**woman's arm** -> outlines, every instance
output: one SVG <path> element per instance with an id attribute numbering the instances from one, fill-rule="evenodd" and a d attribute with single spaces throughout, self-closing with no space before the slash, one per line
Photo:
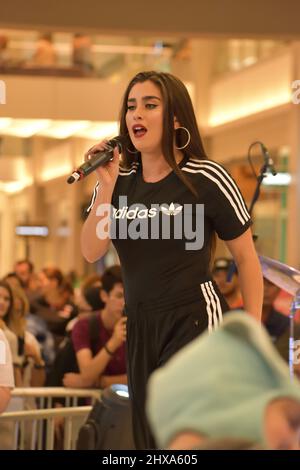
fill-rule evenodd
<path id="1" fill-rule="evenodd" d="M 6 408 L 10 400 L 11 396 L 11 392 L 10 388 L 0 386 L 0 414 L 5 411 Z"/>
<path id="2" fill-rule="evenodd" d="M 88 217 L 83 226 L 81 234 L 81 250 L 84 257 L 88 262 L 94 262 L 104 256 L 108 249 L 109 248 L 110 240 L 109 236 L 99 238 L 97 235 L 97 225 L 106 218 L 108 221 L 109 214 L 107 210 L 103 210 L 103 215 L 97 215 L 97 210 L 100 205 L 104 208 L 111 204 L 112 192 L 109 190 L 100 189 L 97 196 L 91 212 Z M 108 226 L 102 228 L 108 233 Z"/>
<path id="3" fill-rule="evenodd" d="M 105 223 L 105 220 L 109 221 L 110 214 L 108 208 L 111 203 L 114 188 L 119 172 L 119 153 L 116 147 L 113 154 L 113 160 L 109 161 L 105 166 L 99 167 L 96 171 L 99 183 L 99 188 L 96 199 L 89 215 L 83 226 L 81 234 L 81 250 L 83 255 L 88 262 L 94 262 L 104 256 L 109 247 L 110 241 L 108 224 Z M 100 151 L 105 149 L 105 142 L 102 142 L 95 146 L 86 154 L 85 158 L 88 159 L 96 151 Z M 97 213 L 98 206 L 101 206 L 101 214 Z"/>
<path id="4" fill-rule="evenodd" d="M 260 264 L 252 238 L 252 233 L 249 228 L 244 234 L 233 240 L 227 241 L 226 244 L 232 255 L 236 264 L 238 272 L 240 285 L 244 303 L 244 307 L 247 312 L 259 321 L 261 320 L 263 296 L 263 278 Z"/>

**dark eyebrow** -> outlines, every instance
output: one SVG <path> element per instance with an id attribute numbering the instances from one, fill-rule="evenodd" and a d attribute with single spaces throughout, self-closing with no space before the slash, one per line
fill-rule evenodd
<path id="1" fill-rule="evenodd" d="M 141 99 L 144 101 L 150 100 L 151 99 L 155 99 L 160 100 L 160 98 L 156 96 L 147 95 L 149 96 L 145 96 Z M 130 102 L 134 102 L 137 100 L 134 98 L 130 98 L 126 101 Z"/>

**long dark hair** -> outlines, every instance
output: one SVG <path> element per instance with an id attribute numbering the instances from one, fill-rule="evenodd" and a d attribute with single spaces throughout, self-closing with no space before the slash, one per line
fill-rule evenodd
<path id="1" fill-rule="evenodd" d="M 127 104 L 130 91 L 135 84 L 144 82 L 148 80 L 152 82 L 160 89 L 164 103 L 163 120 L 162 148 L 163 154 L 167 162 L 177 175 L 197 198 L 197 192 L 187 177 L 179 168 L 175 158 L 173 145 L 174 141 L 174 117 L 176 117 L 182 127 L 187 128 L 190 133 L 190 141 L 188 145 L 184 150 L 185 155 L 198 159 L 207 159 L 198 127 L 191 99 L 185 85 L 177 78 L 171 74 L 153 71 L 139 72 L 130 82 L 124 94 L 120 115 L 120 134 L 126 138 L 126 143 L 122 150 L 122 166 L 128 169 L 133 161 L 137 161 L 140 157 L 140 152 L 133 154 L 127 150 L 134 150 L 129 134 L 126 123 Z M 187 136 L 185 131 L 176 133 L 176 145 L 181 148 L 186 142 Z"/>
<path id="2" fill-rule="evenodd" d="M 7 292 L 8 292 L 10 301 L 8 310 L 7 311 L 2 320 L 7 324 L 9 319 L 12 316 L 14 305 L 13 293 L 11 288 L 9 284 L 5 281 L 1 280 L 0 283 L 0 287 L 4 288 Z"/>

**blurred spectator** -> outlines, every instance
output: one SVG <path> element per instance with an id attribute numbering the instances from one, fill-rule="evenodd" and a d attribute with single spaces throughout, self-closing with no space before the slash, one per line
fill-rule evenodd
<path id="1" fill-rule="evenodd" d="M 84 291 L 84 296 L 86 301 L 90 307 L 92 312 L 93 311 L 98 311 L 104 308 L 105 304 L 101 298 L 101 287 L 97 287 L 93 286 L 88 288 Z"/>
<path id="2" fill-rule="evenodd" d="M 44 363 L 41 357 L 39 345 L 33 336 L 26 330 L 25 319 L 28 309 L 28 301 L 26 295 L 21 289 L 12 291 L 8 284 L 0 282 L 0 313 L 3 319 L 5 324 L 3 331 L 11 347 L 13 362 L 14 366 L 15 382 L 17 387 L 26 387 L 35 386 L 40 387 L 44 385 L 45 377 Z M 12 449 L 14 438 L 14 427 L 12 421 L 0 423 L 0 449 Z M 32 409 L 36 407 L 35 400 L 29 397 L 25 399 L 14 397 L 9 404 L 9 411 L 16 411 L 22 409 Z M 31 425 L 25 427 L 25 447 L 29 448 L 31 433 Z"/>
<path id="3" fill-rule="evenodd" d="M 75 270 L 71 270 L 65 277 L 65 280 L 69 282 L 75 290 L 78 286 L 79 288 L 80 280 Z"/>
<path id="4" fill-rule="evenodd" d="M 52 39 L 52 35 L 49 33 L 43 35 L 38 39 L 37 43 L 36 50 L 32 58 L 26 65 L 32 67 L 32 66 L 37 67 L 52 67 L 56 65 L 57 61 L 57 56 L 53 44 Z"/>
<path id="5" fill-rule="evenodd" d="M 45 321 L 41 318 L 36 315 L 29 313 L 26 318 L 26 328 L 36 339 L 40 345 L 42 358 L 45 363 L 45 367 L 46 373 L 54 361 L 55 357 L 55 343 L 54 338 L 52 334 L 49 330 Z"/>
<path id="6" fill-rule="evenodd" d="M 287 316 L 290 314 L 291 305 L 293 301 L 294 297 L 290 294 L 284 290 L 280 290 L 278 295 L 275 300 L 274 303 L 273 307 L 279 312 Z M 296 312 L 294 319 L 295 319 L 295 322 L 300 323 L 300 310 L 299 308 Z"/>
<path id="7" fill-rule="evenodd" d="M 12 357 L 8 341 L 5 334 L 2 330 L 3 326 L 3 323 L 0 319 L 0 414 L 5 411 L 11 402 L 11 391 L 14 387 L 14 377 Z M 12 448 L 14 436 L 14 426 L 12 422 L 5 421 L 0 423 L 0 450 L 7 450 Z M 1 292 L 0 295 L 0 309 L 2 304 L 1 297 Z"/>
<path id="8" fill-rule="evenodd" d="M 10 288 L 22 288 L 20 279 L 19 278 L 15 272 L 11 272 L 9 273 L 2 279 L 6 282 L 12 287 Z"/>
<path id="9" fill-rule="evenodd" d="M 73 40 L 73 66 L 77 67 L 83 71 L 88 73 L 93 71 L 92 56 L 92 49 L 91 51 L 92 44 L 91 39 L 87 34 L 75 33 Z"/>
<path id="10" fill-rule="evenodd" d="M 101 275 L 97 273 L 92 273 L 94 274 L 91 274 L 84 279 L 81 285 L 81 288 L 83 292 L 88 288 L 93 286 L 100 287 L 101 285 Z"/>
<path id="11" fill-rule="evenodd" d="M 290 332 L 289 330 L 290 324 L 289 317 L 277 311 L 274 307 L 274 302 L 278 295 L 280 288 L 266 279 L 264 277 L 264 295 L 263 300 L 262 321 L 273 342 L 275 347 L 283 358 L 288 362 L 289 358 L 289 336 Z M 296 323 L 294 326 L 294 335 L 295 339 L 300 339 L 300 326 Z"/>
<path id="12" fill-rule="evenodd" d="M 22 380 L 20 369 L 23 357 L 22 355 L 20 361 L 20 354 L 24 354 L 24 347 L 21 342 L 19 345 L 16 335 L 8 328 L 7 323 L 8 318 L 12 316 L 13 312 L 13 296 L 12 289 L 9 284 L 4 281 L 0 281 L 0 326 L 4 333 L 9 344 L 10 349 L 12 354 L 12 358 L 14 367 L 14 375 L 17 386 L 21 386 Z"/>
<path id="13" fill-rule="evenodd" d="M 81 313 L 85 312 L 89 312 L 94 310 L 98 310 L 102 308 L 103 304 L 100 298 L 101 276 L 97 273 L 90 275 L 84 279 L 81 285 L 80 289 L 77 289 L 75 295 L 75 303 Z"/>
<path id="14" fill-rule="evenodd" d="M 39 273 L 39 277 L 41 285 L 41 295 L 32 303 L 32 312 L 45 321 L 49 330 L 53 335 L 55 342 L 55 348 L 56 350 L 66 334 L 66 327 L 69 321 L 78 315 L 78 309 L 73 300 L 73 296 L 74 294 L 72 286 L 66 281 L 64 279 L 62 272 L 56 268 L 45 268 Z"/>
<path id="15" fill-rule="evenodd" d="M 11 353 L 8 342 L 2 329 L 0 329 L 0 413 L 4 412 L 10 400 L 10 392 L 14 387 L 14 382 L 13 367 Z"/>
<path id="16" fill-rule="evenodd" d="M 279 292 L 274 302 L 274 308 L 281 313 L 288 316 L 290 312 L 290 308 L 293 298 L 293 296 L 283 290 L 279 290 Z"/>
<path id="17" fill-rule="evenodd" d="M 24 290 L 30 303 L 30 307 L 35 298 L 40 295 L 40 284 L 38 279 L 34 271 L 34 267 L 33 263 L 26 259 L 18 261 L 15 265 L 15 272 L 19 280 L 20 280 L 21 286 Z"/>
<path id="18" fill-rule="evenodd" d="M 60 286 L 63 281 L 64 277 L 62 272 L 57 268 L 53 267 L 48 267 L 43 269 L 42 269 L 40 273 L 39 274 L 39 278 L 42 294 L 46 294 L 49 290 L 54 289 Z"/>
<path id="19" fill-rule="evenodd" d="M 219 288 L 222 294 L 226 300 L 231 310 L 234 309 L 242 308 L 243 304 L 241 293 L 239 287 L 239 282 L 237 273 L 233 274 L 229 283 L 227 280 L 228 270 L 231 265 L 231 259 L 227 258 L 217 258 L 214 263 L 213 267 L 212 272 L 213 277 Z"/>
<path id="20" fill-rule="evenodd" d="M 228 314 L 219 328 L 211 334 L 205 333 L 181 350 L 163 367 L 154 372 L 149 381 L 147 411 L 159 448 L 180 449 L 197 449 L 204 445 L 210 449 L 210 440 L 221 439 L 237 439 L 249 443 L 249 447 L 292 450 L 299 449 L 300 411 L 300 386 L 298 380 L 291 382 L 288 367 L 277 353 L 264 329 L 249 315 L 237 312 Z"/>
<path id="21" fill-rule="evenodd" d="M 105 271 L 102 277 L 102 283 L 101 296 L 102 300 L 105 305 L 103 309 L 97 313 L 96 323 L 99 329 L 99 335 L 97 339 L 96 347 L 92 347 L 89 326 L 89 318 L 81 318 L 75 325 L 72 331 L 72 338 L 73 346 L 76 352 L 77 361 L 79 366 L 80 374 L 71 373 L 65 375 L 64 381 L 64 385 L 68 387 L 86 387 L 98 385 L 100 388 L 104 388 L 114 383 L 127 383 L 125 356 L 126 317 L 122 316 L 124 307 L 124 290 L 120 266 L 112 266 Z"/>
<path id="22" fill-rule="evenodd" d="M 9 65 L 10 61 L 10 55 L 8 49 L 8 38 L 4 35 L 0 35 L 0 67 L 4 67 Z"/>
<path id="23" fill-rule="evenodd" d="M 25 359 L 22 365 L 22 380 L 23 386 L 43 386 L 45 379 L 45 364 L 42 358 L 40 345 L 34 336 L 28 331 L 26 323 L 28 312 L 29 314 L 29 303 L 24 291 L 21 289 L 13 289 L 13 313 L 7 320 L 7 324 L 10 329 L 17 336 L 19 344 L 22 344 L 22 339 L 24 343 L 24 353 Z"/>
<path id="24" fill-rule="evenodd" d="M 28 289 L 30 284 L 30 281 L 34 268 L 33 264 L 28 260 L 21 260 L 15 263 L 15 272 L 21 283 L 22 288 L 24 289 Z"/>
<path id="25" fill-rule="evenodd" d="M 29 310 L 29 304 L 25 293 L 20 289 L 16 289 L 12 290 L 10 286 L 1 280 L 0 285 L 0 320 L 1 318 L 4 333 L 9 343 L 12 354 L 14 367 L 15 381 L 17 386 L 42 386 L 45 379 L 44 362 L 41 356 L 40 347 L 37 341 L 31 333 L 26 330 L 26 316 Z"/>

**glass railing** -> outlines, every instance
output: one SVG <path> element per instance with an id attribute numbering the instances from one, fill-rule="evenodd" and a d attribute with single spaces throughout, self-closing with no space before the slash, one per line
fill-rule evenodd
<path id="1" fill-rule="evenodd" d="M 137 71 L 144 69 L 154 69 L 164 71 L 169 71 L 171 67 L 171 60 L 173 52 L 178 49 L 179 39 L 144 38 L 91 36 L 84 34 L 58 33 L 41 34 L 31 31 L 0 30 L 0 74 L 48 75 L 107 78 L 111 77 L 115 79 L 122 75 L 122 78 L 131 76 Z"/>

